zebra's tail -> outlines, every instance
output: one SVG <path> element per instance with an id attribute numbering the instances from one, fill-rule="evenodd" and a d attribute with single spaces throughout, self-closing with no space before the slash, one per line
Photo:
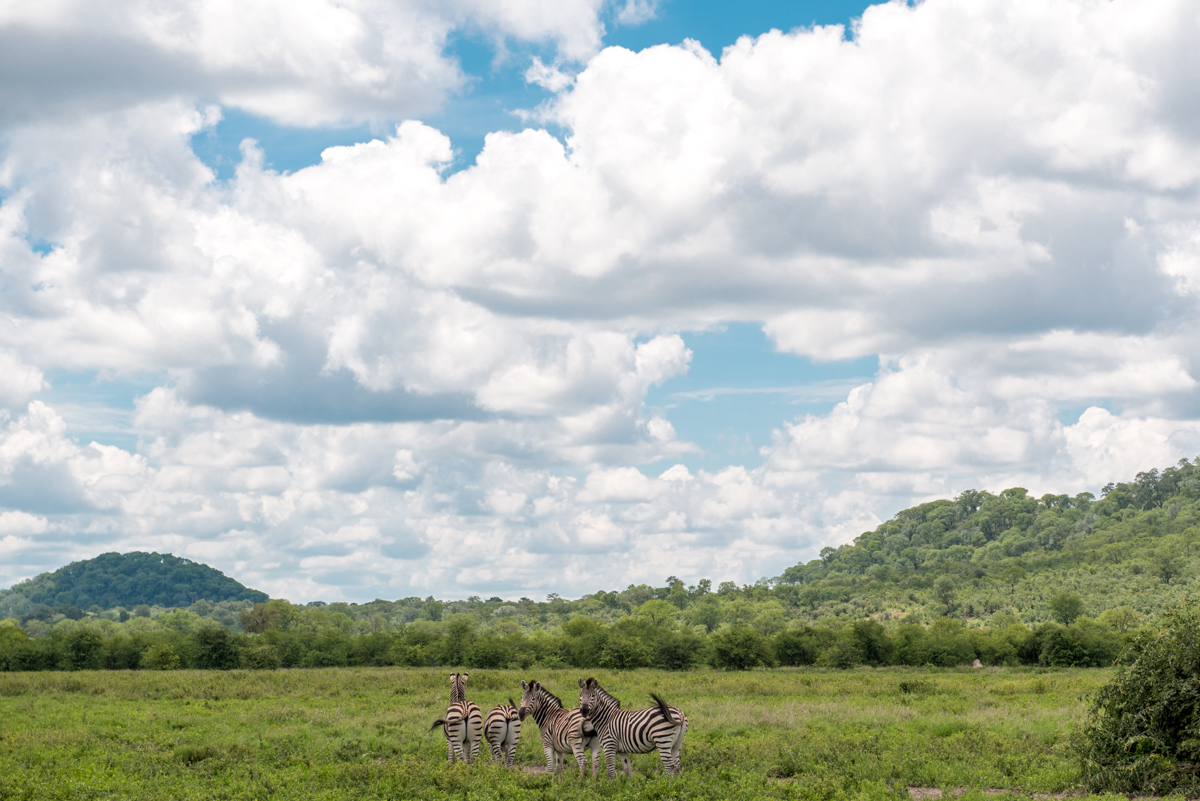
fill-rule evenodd
<path id="1" fill-rule="evenodd" d="M 436 729 L 440 726 L 443 726 L 448 722 L 444 719 L 439 719 L 434 721 L 429 731 L 432 731 Z"/>
<path id="2" fill-rule="evenodd" d="M 509 696 L 508 701 L 509 706 L 513 708 L 513 709 L 517 709 L 517 705 L 516 705 L 511 697 L 510 698 Z"/>
<path id="3" fill-rule="evenodd" d="M 674 723 L 674 719 L 669 710 L 667 703 L 655 692 L 651 692 L 650 695 L 652 699 L 656 702 L 658 709 L 664 718 L 669 723 Z"/>

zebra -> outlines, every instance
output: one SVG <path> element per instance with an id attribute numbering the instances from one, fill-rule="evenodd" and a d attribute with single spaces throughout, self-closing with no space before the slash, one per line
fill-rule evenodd
<path id="1" fill-rule="evenodd" d="M 483 729 L 484 736 L 490 747 L 494 758 L 498 761 L 502 759 L 507 767 L 512 767 L 516 748 L 520 737 L 520 718 L 516 705 L 510 697 L 507 705 L 502 704 L 494 708 L 485 719 Z"/>
<path id="2" fill-rule="evenodd" d="M 482 729 L 482 717 L 480 709 L 475 703 L 466 700 L 465 687 L 468 677 L 467 673 L 452 673 L 450 705 L 444 718 L 434 721 L 431 727 L 431 731 L 441 726 L 447 738 L 448 761 L 454 762 L 457 755 L 470 764 L 478 754 Z"/>
<path id="3" fill-rule="evenodd" d="M 528 682 L 522 679 L 521 684 L 523 690 L 518 716 L 522 720 L 528 715 L 532 715 L 540 731 L 543 750 L 547 760 L 547 768 L 553 770 L 557 778 L 561 775 L 567 753 L 573 753 L 582 776 L 586 762 L 585 751 L 592 750 L 592 777 L 597 776 L 599 744 L 596 729 L 586 722 L 578 709 L 565 710 L 560 699 L 548 691 L 536 680 Z"/>
<path id="4" fill-rule="evenodd" d="M 580 713 L 594 725 L 605 753 L 608 778 L 614 779 L 616 756 L 632 753 L 648 753 L 657 749 L 666 773 L 678 775 L 681 766 L 679 754 L 687 728 L 686 716 L 679 709 L 668 706 L 656 692 L 650 694 L 657 706 L 637 711 L 622 711 L 619 701 L 604 690 L 594 678 L 580 679 Z M 627 775 L 632 775 L 632 769 L 627 757 L 622 756 L 622 762 Z"/>

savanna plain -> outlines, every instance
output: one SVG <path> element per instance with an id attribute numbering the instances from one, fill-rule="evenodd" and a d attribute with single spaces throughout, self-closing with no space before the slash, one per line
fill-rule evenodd
<path id="1" fill-rule="evenodd" d="M 428 729 L 449 703 L 445 669 L 365 668 L 262 671 L 73 672 L 0 674 L 0 799 L 259 799 L 908 798 L 908 787 L 966 788 L 966 800 L 1000 788 L 1018 797 L 1075 792 L 1080 777 L 1069 747 L 1070 732 L 1085 717 L 1092 694 L 1112 676 L 1109 669 L 996 668 L 973 669 L 862 668 L 846 671 L 806 668 L 734 672 L 598 671 L 597 678 L 630 709 L 649 706 L 652 689 L 686 712 L 689 722 L 679 777 L 662 776 L 656 754 L 634 756 L 634 776 L 615 779 L 581 777 L 573 766 L 562 781 L 547 775 L 533 718 L 525 721 L 513 771 L 492 762 L 484 747 L 475 765 L 448 764 L 443 734 Z M 521 679 L 538 678 L 570 707 L 577 706 L 579 670 L 514 671 L 471 671 L 467 696 L 485 710 L 519 693 Z"/>

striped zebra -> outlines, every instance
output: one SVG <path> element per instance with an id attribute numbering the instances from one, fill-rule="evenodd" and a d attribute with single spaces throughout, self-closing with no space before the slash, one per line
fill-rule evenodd
<path id="1" fill-rule="evenodd" d="M 587 749 L 592 751 L 592 776 L 596 776 L 598 769 L 599 740 L 595 729 L 585 721 L 578 709 L 565 710 L 560 699 L 548 691 L 537 681 L 526 682 L 521 680 L 522 694 L 518 716 L 522 721 L 527 715 L 532 715 L 539 728 L 543 750 L 547 760 L 547 768 L 553 770 L 556 777 L 561 776 L 567 753 L 574 755 L 581 774 L 585 771 Z"/>
<path id="2" fill-rule="evenodd" d="M 466 700 L 465 687 L 469 674 L 452 673 L 450 705 L 444 718 L 434 721 L 430 730 L 441 726 L 447 739 L 448 760 L 454 762 L 457 756 L 469 764 L 478 755 L 482 730 L 482 715 L 479 707 L 472 702 Z"/>
<path id="3" fill-rule="evenodd" d="M 648 753 L 657 749 L 666 774 L 678 774 L 680 770 L 680 751 L 687 728 L 686 716 L 678 709 L 669 706 L 655 693 L 650 694 L 657 706 L 637 711 L 625 711 L 620 708 L 620 702 L 604 690 L 594 678 L 580 679 L 580 713 L 595 726 L 606 757 L 607 774 L 610 779 L 614 777 L 617 756 L 632 753 Z M 626 757 L 622 761 L 627 775 L 632 775 L 632 769 Z"/>
<path id="4" fill-rule="evenodd" d="M 490 747 L 494 758 L 498 761 L 503 760 L 506 767 L 512 767 L 516 748 L 520 737 L 520 718 L 516 705 L 510 697 L 507 705 L 502 704 L 494 708 L 485 719 L 483 730 L 484 736 Z"/>

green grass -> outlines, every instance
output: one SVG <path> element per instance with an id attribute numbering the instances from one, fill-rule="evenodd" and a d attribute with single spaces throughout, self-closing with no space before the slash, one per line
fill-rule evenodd
<path id="1" fill-rule="evenodd" d="M 1110 676 L 1107 670 L 781 670 L 741 673 L 636 671 L 596 675 L 630 709 L 649 705 L 648 691 L 657 690 L 690 719 L 680 778 L 658 776 L 657 755 L 634 757 L 634 779 L 593 780 L 571 775 L 565 780 L 485 764 L 449 766 L 441 733 L 427 731 L 449 700 L 447 670 L 366 668 L 251 672 L 96 672 L 0 674 L 0 799 L 190 799 L 861 798 L 902 798 L 906 786 L 1005 788 L 1024 794 L 1066 792 L 1078 781 L 1066 744 L 1068 732 L 1086 711 L 1086 699 Z M 472 671 L 467 694 L 485 710 L 519 691 L 519 678 L 539 678 L 571 706 L 577 705 L 579 671 L 544 671 L 533 677 L 512 671 Z M 528 719 L 516 757 L 520 766 L 544 765 L 535 725 Z"/>

